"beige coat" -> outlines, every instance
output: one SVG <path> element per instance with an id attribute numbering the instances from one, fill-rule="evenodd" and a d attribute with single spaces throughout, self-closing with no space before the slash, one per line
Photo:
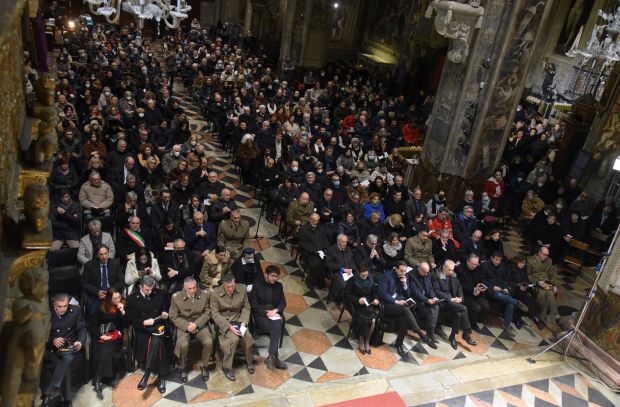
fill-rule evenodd
<path id="1" fill-rule="evenodd" d="M 286 223 L 289 227 L 289 231 L 293 232 L 294 230 L 294 235 L 297 235 L 301 226 L 296 225 L 295 221 L 299 220 L 302 224 L 306 222 L 314 210 L 314 203 L 311 201 L 308 202 L 304 208 L 297 200 L 290 203 L 287 210 L 286 219 Z"/>
<path id="2" fill-rule="evenodd" d="M 220 224 L 218 229 L 217 244 L 227 248 L 233 258 L 239 257 L 241 251 L 245 246 L 249 237 L 249 222 L 245 220 L 241 220 L 237 226 L 235 227 L 230 219 L 224 221 Z"/>
<path id="3" fill-rule="evenodd" d="M 88 180 L 80 187 L 79 198 L 80 205 L 85 209 L 90 209 L 94 207 L 105 209 L 109 209 L 112 205 L 114 201 L 114 194 L 109 184 L 105 181 L 101 181 L 101 187 L 93 187 Z"/>
<path id="4" fill-rule="evenodd" d="M 222 262 L 218 261 L 215 251 L 211 251 L 209 255 L 204 260 L 200 275 L 201 284 L 204 289 L 212 289 L 219 285 L 222 276 L 231 270 L 232 263 L 231 254 L 227 252 Z"/>
<path id="5" fill-rule="evenodd" d="M 190 298 L 185 290 L 182 290 L 173 294 L 171 298 L 171 304 L 169 312 L 169 319 L 180 332 L 186 332 L 189 323 L 194 322 L 200 330 L 204 328 L 211 317 L 210 306 L 210 297 L 207 291 L 197 290 L 193 300 Z"/>
<path id="6" fill-rule="evenodd" d="M 407 262 L 411 267 L 416 267 L 423 262 L 434 263 L 434 259 L 432 251 L 432 241 L 430 237 L 424 242 L 417 235 L 408 239 L 405 246 L 404 257 Z"/>

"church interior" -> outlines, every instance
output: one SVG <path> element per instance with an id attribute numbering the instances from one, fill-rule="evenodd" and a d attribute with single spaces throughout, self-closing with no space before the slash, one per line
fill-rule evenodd
<path id="1" fill-rule="evenodd" d="M 604 406 L 620 406 L 620 241 L 620 0 L 13 0 L 0 2 L 0 226 L 0 407 L 63 406 L 163 407 L 176 406 Z"/>

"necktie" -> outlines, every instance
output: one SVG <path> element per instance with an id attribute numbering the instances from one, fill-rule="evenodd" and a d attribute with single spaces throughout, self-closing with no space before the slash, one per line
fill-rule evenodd
<path id="1" fill-rule="evenodd" d="M 109 287 L 108 277 L 107 266 L 106 264 L 102 264 L 101 275 L 101 289 L 103 290 L 107 290 Z"/>

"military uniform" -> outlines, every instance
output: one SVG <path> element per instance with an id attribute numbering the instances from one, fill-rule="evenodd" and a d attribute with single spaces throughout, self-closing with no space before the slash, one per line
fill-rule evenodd
<path id="1" fill-rule="evenodd" d="M 213 320 L 219 329 L 219 344 L 220 348 L 224 354 L 222 365 L 223 369 L 232 369 L 233 357 L 239 342 L 242 342 L 245 349 L 246 358 L 248 365 L 252 363 L 252 345 L 255 343 L 248 329 L 243 337 L 239 337 L 229 330 L 230 326 L 244 323 L 247 328 L 251 310 L 248 298 L 246 287 L 242 284 L 237 283 L 232 294 L 227 294 L 223 285 L 216 288 L 212 292 L 210 300 L 211 314 Z"/>
<path id="2" fill-rule="evenodd" d="M 302 225 L 308 220 L 309 216 L 313 213 L 314 209 L 314 203 L 310 200 L 305 206 L 301 205 L 298 200 L 291 202 L 288 208 L 286 216 L 286 222 L 289 231 L 295 236 L 299 233 L 300 225 L 296 225 L 295 222 L 300 221 Z"/>
<path id="3" fill-rule="evenodd" d="M 530 281 L 537 283 L 541 280 L 550 283 L 554 286 L 557 286 L 557 269 L 552 263 L 550 257 L 543 261 L 536 254 L 527 258 L 528 273 Z M 539 287 L 537 298 L 541 306 L 541 310 L 539 318 L 544 321 L 547 315 L 549 314 L 554 318 L 559 317 L 556 301 L 555 294 L 552 289 L 546 290 Z"/>
<path id="4" fill-rule="evenodd" d="M 241 220 L 237 226 L 234 225 L 231 220 L 225 220 L 219 225 L 217 239 L 217 244 L 227 248 L 233 258 L 237 258 L 240 254 L 241 250 L 245 247 L 245 242 L 249 237 L 249 223 L 245 220 Z"/>
<path id="5" fill-rule="evenodd" d="M 215 251 L 212 251 L 204 260 L 200 274 L 201 288 L 211 291 L 216 286 L 220 285 L 221 276 L 230 271 L 232 264 L 230 253 L 226 253 L 223 261 L 221 262 L 217 259 L 217 255 Z"/>
<path id="6" fill-rule="evenodd" d="M 199 341 L 202 347 L 202 355 L 201 362 L 203 367 L 207 366 L 213 347 L 213 341 L 211 333 L 207 326 L 207 323 L 211 316 L 209 306 L 209 293 L 201 290 L 197 290 L 193 298 L 189 296 L 185 290 L 174 293 L 171 298 L 171 304 L 169 314 L 169 319 L 176 328 L 177 335 L 174 353 L 179 359 L 179 365 L 182 370 L 186 369 L 187 356 L 189 348 L 190 339 L 193 337 Z M 191 322 L 196 323 L 198 331 L 195 333 L 189 333 L 187 329 Z"/>
<path id="7" fill-rule="evenodd" d="M 417 267 L 420 263 L 425 262 L 430 264 L 435 262 L 432 252 L 432 242 L 430 238 L 423 242 L 418 235 L 417 235 L 408 239 L 405 246 L 404 258 L 410 266 Z"/>

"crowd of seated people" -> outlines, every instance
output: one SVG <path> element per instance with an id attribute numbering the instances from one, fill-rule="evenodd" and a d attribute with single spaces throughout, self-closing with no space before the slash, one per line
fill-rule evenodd
<path id="1" fill-rule="evenodd" d="M 43 404 L 49 406 L 51 393 L 66 383 L 72 352 L 79 352 L 88 334 L 92 338 L 91 367 L 96 394 L 124 368 L 120 355 L 124 332 L 133 332 L 135 359 L 145 372 L 137 387 L 144 391 L 152 374 L 161 393 L 166 392 L 165 379 L 176 358 L 183 380 L 187 380 L 189 340 L 197 340 L 202 345 L 201 376 L 209 380 L 208 365 L 218 343 L 225 377 L 236 380 L 232 365 L 235 349 L 243 348 L 249 373 L 254 373 L 252 327 L 270 337 L 268 369 L 287 369 L 277 356 L 285 303 L 278 267 L 263 268 L 249 242 L 249 222 L 242 217 L 232 190 L 220 180 L 227 174 L 214 170 L 204 140 L 190 130 L 189 120 L 175 94 L 175 77 L 194 99 L 221 146 L 230 152 L 244 184 L 253 186 L 265 205 L 267 221 L 283 224 L 283 233 L 296 238 L 309 289 L 328 288 L 335 302 L 353 302 L 361 352 L 370 354 L 369 340 L 376 328 L 377 306 L 398 325 L 397 351 L 404 355 L 403 340 L 409 329 L 435 349 L 438 334 L 456 348 L 455 335 L 462 329 L 465 342 L 476 345 L 470 334 L 487 315 L 490 301 L 504 308 L 504 326 L 510 336 L 523 324 L 522 315 L 529 315 L 538 326 L 557 315 L 555 273 L 563 242 L 586 235 L 590 227 L 611 234 L 617 217 L 613 204 L 594 205 L 572 180 L 564 189 L 554 180 L 543 156 L 532 178 L 517 154 L 491 177 L 478 194 L 468 189 L 460 206 L 450 209 L 443 189 L 429 195 L 417 187 L 410 192 L 403 179 L 405 164 L 398 147 L 420 145 L 433 97 L 407 102 L 404 96 L 390 96 L 381 82 L 358 67 L 330 65 L 317 76 L 306 75 L 303 80 L 279 80 L 261 55 L 209 35 L 206 30 L 174 31 L 155 45 L 140 37 L 133 27 L 94 25 L 76 31 L 57 59 L 57 98 L 59 149 L 49 180 L 54 251 L 75 248 L 82 271 L 83 298 L 71 299 L 60 293 L 52 299 L 59 325 L 69 324 L 62 314 L 71 313 L 71 335 L 54 334 L 45 353 L 52 379 L 42 384 Z M 527 194 L 521 206 L 524 221 L 529 222 L 533 256 L 507 264 L 496 219 L 514 209 L 516 194 Z M 452 330 L 448 336 L 439 328 L 438 320 L 448 314 Z M 518 141 L 509 150 L 520 151 Z"/>

